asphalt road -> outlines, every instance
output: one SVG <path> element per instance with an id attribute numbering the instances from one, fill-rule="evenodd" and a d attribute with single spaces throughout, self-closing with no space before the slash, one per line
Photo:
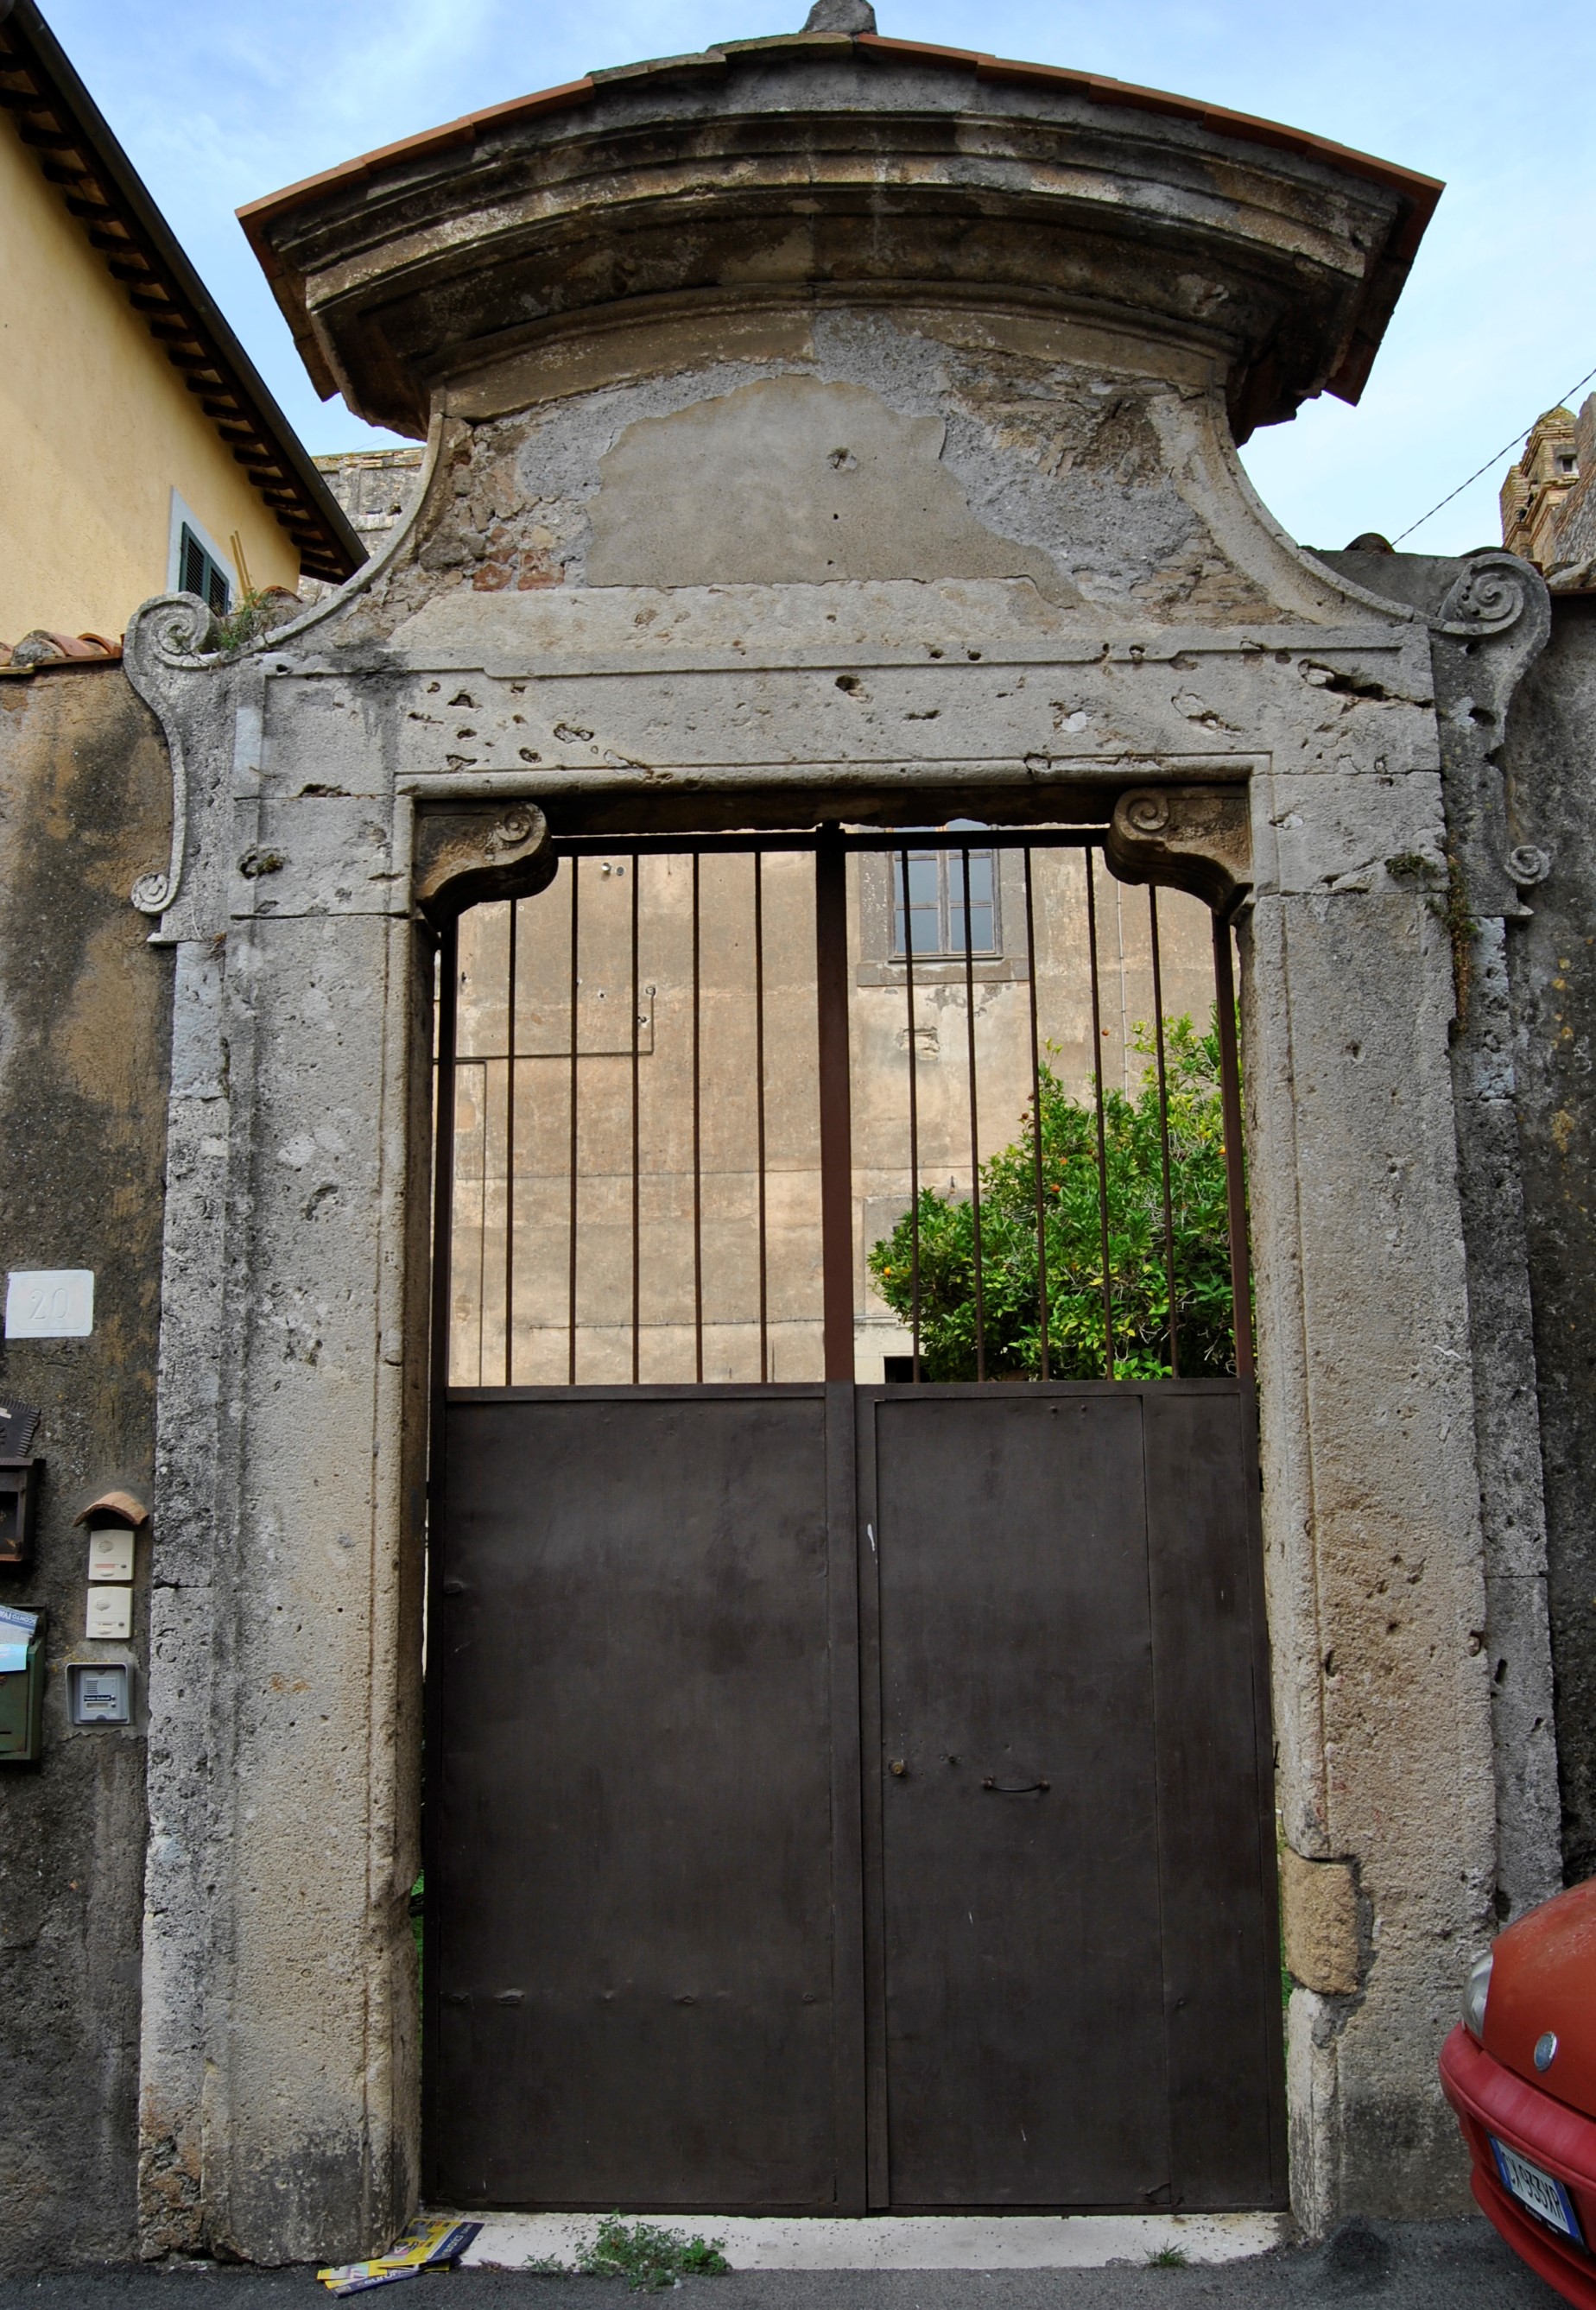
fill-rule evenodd
<path id="1" fill-rule="evenodd" d="M 683 2291 L 704 2297 L 694 2310 L 1297 2310 L 1297 2306 L 1370 2303 L 1389 2310 L 1557 2310 L 1558 2297 L 1513 2256 L 1483 2219 L 1427 2224 L 1349 2224 L 1321 2247 L 1288 2249 L 1227 2265 L 1161 2269 L 1115 2267 L 1092 2271 L 747 2272 L 686 2281 Z M 91 2270 L 30 2279 L 0 2279 L 0 2310 L 305 2310 L 330 2300 L 308 2268 L 269 2271 L 214 2265 Z M 619 2281 L 475 2271 L 428 2273 L 388 2297 L 397 2310 L 642 2310 L 649 2297 L 632 2294 Z"/>

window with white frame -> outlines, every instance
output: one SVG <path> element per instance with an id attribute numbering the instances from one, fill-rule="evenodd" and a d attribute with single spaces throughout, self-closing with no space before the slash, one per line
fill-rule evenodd
<path id="1" fill-rule="evenodd" d="M 906 890 L 905 853 L 891 853 L 892 908 L 891 960 L 960 960 L 967 956 L 990 960 L 1002 954 L 996 854 L 990 848 L 924 848 L 907 850 Z"/>

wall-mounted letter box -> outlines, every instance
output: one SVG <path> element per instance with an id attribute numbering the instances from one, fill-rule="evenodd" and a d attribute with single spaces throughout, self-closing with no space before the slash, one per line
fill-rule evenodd
<path id="1" fill-rule="evenodd" d="M 40 1755 L 46 1616 L 44 1611 L 0 1606 L 0 1761 L 32 1762 Z"/>
<path id="2" fill-rule="evenodd" d="M 40 1417 L 39 1409 L 13 1398 L 0 1403 L 0 1566 L 22 1566 L 31 1562 L 39 1487 L 44 1463 L 32 1455 L 32 1445 Z"/>
<path id="3" fill-rule="evenodd" d="M 0 1565 L 21 1567 L 32 1562 L 38 1489 L 44 1463 L 34 1458 L 0 1461 Z"/>

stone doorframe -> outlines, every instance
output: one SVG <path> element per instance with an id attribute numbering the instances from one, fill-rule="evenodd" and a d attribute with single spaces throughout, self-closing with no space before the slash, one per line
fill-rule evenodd
<path id="1" fill-rule="evenodd" d="M 780 800 L 748 779 L 697 777 L 690 795 L 628 764 L 562 772 L 408 775 L 377 701 L 429 668 L 318 661 L 316 615 L 240 656 L 208 658 L 209 613 L 184 596 L 149 604 L 127 638 L 128 673 L 166 729 L 177 793 L 173 864 L 134 894 L 177 950 L 150 1688 L 150 1841 L 143 1945 L 142 2225 L 146 2253 L 223 2251 L 265 2262 L 343 2255 L 383 2245 L 414 2206 L 418 2167 L 417 2012 L 407 1898 L 418 1868 L 421 1585 L 428 1411 L 431 1000 L 437 921 L 475 899 L 536 890 L 551 871 L 543 805 L 620 824 L 760 823 L 807 787 L 814 818 L 935 799 L 936 780 L 898 777 L 888 797 L 834 760 L 791 769 Z M 1489 1625 L 1518 1613 L 1513 1707 L 1536 1706 L 1534 1393 L 1473 1336 L 1459 1174 L 1511 1117 L 1493 1022 L 1504 887 L 1491 759 L 1514 680 L 1544 635 L 1544 591 L 1519 563 L 1478 556 L 1435 621 L 1352 589 L 1356 632 L 1277 630 L 1278 654 L 1187 635 L 1268 716 L 1270 682 L 1385 680 L 1418 702 L 1436 671 L 1449 799 L 1472 793 L 1472 816 L 1443 826 L 1441 762 L 1419 746 L 1398 776 L 1347 760 L 1309 780 L 1264 751 L 1047 760 L 985 788 L 993 817 L 1083 816 L 1113 792 L 1120 871 L 1197 888 L 1239 908 L 1266 1544 L 1291 1993 L 1289 2073 L 1295 2206 L 1311 2228 L 1346 2210 L 1416 2214 L 1459 2202 L 1461 2166 L 1433 2059 L 1503 1882 L 1497 1780 L 1518 1813 L 1515 1887 L 1532 1889 L 1555 1870 L 1556 1802 L 1514 1733 L 1494 1752 Z M 1518 1317 L 1512 1215 L 1496 1228 L 1487 1283 Z M 1474 956 L 1472 1021 L 1448 1053 L 1457 990 Z M 1486 1521 L 1506 1516 L 1516 1537 L 1488 1554 Z M 1476 856 L 1472 922 L 1456 878 Z"/>

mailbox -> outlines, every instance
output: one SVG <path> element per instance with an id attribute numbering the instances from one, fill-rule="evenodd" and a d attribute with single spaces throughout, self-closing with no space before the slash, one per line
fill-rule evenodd
<path id="1" fill-rule="evenodd" d="M 0 1762 L 33 1762 L 40 1756 L 46 1617 L 45 1611 L 0 1606 Z"/>
<path id="2" fill-rule="evenodd" d="M 44 1463 L 31 1451 L 40 1416 L 39 1409 L 13 1398 L 0 1403 L 0 1566 L 23 1567 L 32 1561 L 38 1493 Z"/>
<path id="3" fill-rule="evenodd" d="M 44 1463 L 32 1457 L 11 1460 L 0 1459 L 0 1566 L 24 1567 L 32 1562 L 38 1493 Z"/>

